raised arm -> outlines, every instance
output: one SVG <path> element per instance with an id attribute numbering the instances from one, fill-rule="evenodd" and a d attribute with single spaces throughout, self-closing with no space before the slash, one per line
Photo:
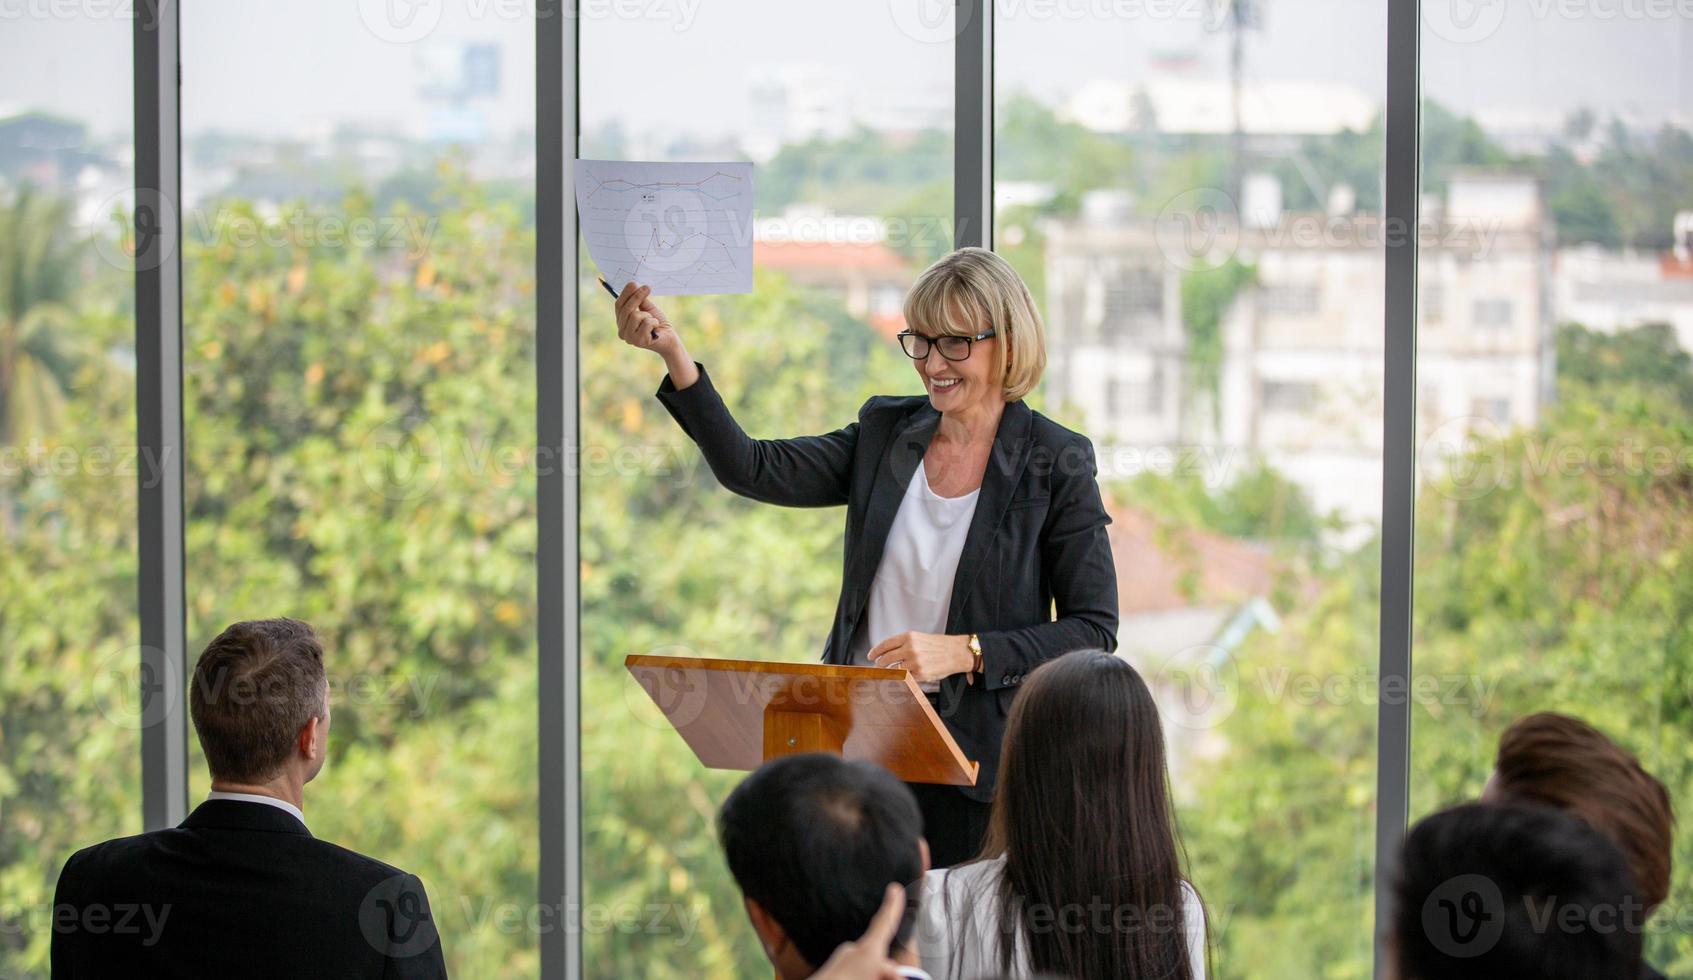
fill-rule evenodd
<path id="1" fill-rule="evenodd" d="M 703 368 L 689 355 L 677 330 L 650 299 L 650 286 L 626 285 L 617 300 L 619 337 L 632 346 L 657 352 L 663 359 L 669 372 L 657 391 L 657 397 L 699 449 L 719 482 L 734 492 L 756 500 L 788 506 L 833 506 L 847 503 L 859 426 L 857 422 L 823 435 L 781 439 L 755 439 L 748 436 L 733 417 Z"/>

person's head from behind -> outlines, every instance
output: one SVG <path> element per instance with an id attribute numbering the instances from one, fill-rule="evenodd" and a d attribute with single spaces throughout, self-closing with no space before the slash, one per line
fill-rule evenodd
<path id="1" fill-rule="evenodd" d="M 330 720 L 328 685 L 321 643 L 310 625 L 294 619 L 281 618 L 234 623 L 210 642 L 197 660 L 190 686 L 190 712 L 214 784 L 252 787 L 281 783 L 299 786 L 317 776 L 325 761 Z"/>
<path id="2" fill-rule="evenodd" d="M 889 883 L 902 884 L 913 899 L 928 862 L 920 812 L 911 791 L 889 772 L 875 765 L 826 754 L 799 754 L 770 761 L 740 783 L 724 803 L 718 817 L 718 831 L 728 866 L 743 895 L 747 913 L 774 967 L 788 980 L 810 976 L 843 943 L 858 939 L 884 901 Z M 903 948 L 910 938 L 912 915 L 910 910 L 896 933 L 894 947 Z"/>
<path id="3" fill-rule="evenodd" d="M 1044 327 L 1026 285 L 1006 260 L 985 248 L 965 247 L 942 257 L 920 274 L 905 298 L 902 312 L 908 326 L 899 338 L 928 392 L 932 406 L 941 413 L 968 412 L 1022 399 L 1038 385 L 1046 362 Z"/>
<path id="4" fill-rule="evenodd" d="M 1523 801 L 1542 804 L 1569 812 L 1609 838 L 1624 854 L 1649 909 L 1665 901 L 1671 883 L 1674 819 L 1672 801 L 1663 783 L 1646 771 L 1635 757 L 1598 730 L 1575 717 L 1543 711 L 1517 720 L 1501 737 L 1493 775 L 1482 798 L 1487 802 Z"/>
<path id="5" fill-rule="evenodd" d="M 1644 907 L 1623 855 L 1603 835 L 1566 813 L 1535 804 L 1464 804 L 1424 819 L 1406 838 L 1394 887 L 1394 909 L 1388 946 L 1396 980 L 1632 980 L 1639 976 Z"/>
<path id="6" fill-rule="evenodd" d="M 1033 970 L 1085 978 L 1124 976 L 1187 976 L 1192 966 L 1186 939 L 1181 848 L 1173 815 L 1161 722 L 1153 696 L 1137 671 L 1124 659 L 1100 650 L 1066 654 L 1037 668 L 1022 685 L 1010 713 L 984 856 L 1006 858 L 1001 897 L 1019 924 Z M 1089 907 L 1105 901 L 1113 918 L 1136 923 L 1134 928 L 1099 930 L 1050 927 L 1056 911 Z M 1010 946 L 1003 940 L 997 954 L 1002 966 L 1008 965 Z"/>

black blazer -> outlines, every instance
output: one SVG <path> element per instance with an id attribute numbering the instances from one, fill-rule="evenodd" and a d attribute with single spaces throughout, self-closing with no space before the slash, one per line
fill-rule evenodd
<path id="1" fill-rule="evenodd" d="M 211 799 L 199 805 L 178 827 L 114 840 L 80 850 L 67 861 L 57 884 L 50 974 L 55 978 L 163 977 L 445 978 L 442 950 L 421 881 L 401 870 L 314 837 L 290 813 L 263 803 Z"/>
<path id="2" fill-rule="evenodd" d="M 931 700 L 965 754 L 982 765 L 977 784 L 963 792 L 980 802 L 992 799 L 1008 709 L 1018 683 L 1039 664 L 1066 652 L 1090 648 L 1115 650 L 1118 619 L 1116 579 L 1091 442 L 1017 402 L 1008 403 L 1001 418 L 953 585 L 947 624 L 948 634 L 978 633 L 983 650 L 983 675 L 970 685 L 962 674 L 945 678 Z M 821 659 L 845 665 L 895 514 L 941 418 L 926 396 L 874 396 L 860 408 L 858 421 L 827 435 L 763 440 L 749 438 L 735 421 L 701 365 L 699 381 L 679 391 L 667 375 L 657 397 L 699 448 L 718 481 L 738 494 L 769 503 L 804 507 L 847 505 L 841 594 Z"/>

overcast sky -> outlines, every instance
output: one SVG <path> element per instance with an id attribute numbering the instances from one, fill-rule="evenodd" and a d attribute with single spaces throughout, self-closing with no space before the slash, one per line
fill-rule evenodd
<path id="1" fill-rule="evenodd" d="M 343 121 L 403 127 L 431 110 L 417 90 L 419 48 L 467 38 L 497 43 L 503 52 L 502 96 L 481 104 L 497 132 L 529 128 L 533 111 L 533 29 L 523 0 L 188 0 L 183 4 L 184 128 L 311 134 Z M 938 0 L 582 0 L 582 110 L 586 127 L 619 117 L 628 127 L 734 133 L 746 124 L 745 84 L 748 67 L 815 63 L 849 81 L 860 99 L 898 98 L 911 91 L 950 100 L 950 20 L 927 16 Z M 1545 117 L 1585 105 L 1651 119 L 1693 115 L 1693 18 L 1675 14 L 1675 0 L 1507 0 L 1458 0 L 1425 0 L 1425 93 L 1462 110 Z M 1023 86 L 1051 99 L 1095 78 L 1133 81 L 1150 73 L 1155 58 L 1183 53 L 1197 60 L 1203 75 L 1225 77 L 1227 36 L 1208 27 L 1210 0 L 999 0 L 997 73 L 1001 87 Z M 128 131 L 130 23 L 111 14 L 128 0 L 0 0 L 0 109 L 43 108 L 91 121 L 103 133 Z M 1248 78 L 1338 82 L 1381 97 L 1385 84 L 1385 0 L 1261 0 L 1264 24 L 1246 43 Z"/>

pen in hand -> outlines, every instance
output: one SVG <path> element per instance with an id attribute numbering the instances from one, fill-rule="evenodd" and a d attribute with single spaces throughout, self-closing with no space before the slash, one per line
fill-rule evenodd
<path id="1" fill-rule="evenodd" d="M 607 280 L 602 276 L 597 276 L 597 281 L 611 296 L 615 300 L 620 297 L 618 291 L 611 286 Z M 654 329 L 651 336 L 655 341 L 658 337 L 658 331 Z"/>

